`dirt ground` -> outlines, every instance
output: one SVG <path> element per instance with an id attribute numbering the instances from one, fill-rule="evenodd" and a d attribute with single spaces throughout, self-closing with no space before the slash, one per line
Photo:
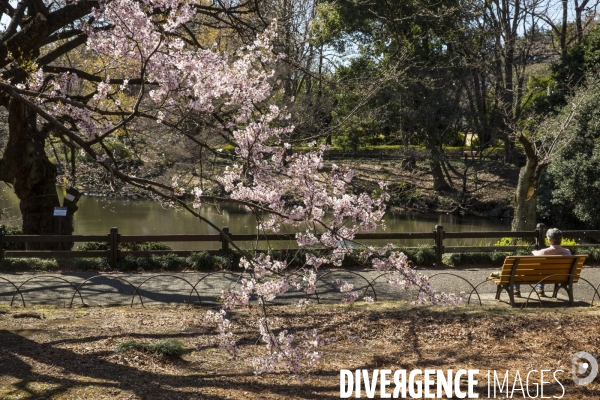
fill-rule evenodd
<path id="1" fill-rule="evenodd" d="M 498 206 L 507 209 L 516 189 L 519 172 L 519 168 L 513 165 L 488 161 L 478 162 L 468 170 L 466 183 L 468 195 L 465 199 L 461 197 L 463 177 L 455 172 L 464 173 L 464 164 L 455 161 L 456 169 L 448 169 L 448 174 L 452 180 L 452 190 L 441 192 L 434 191 L 433 180 L 429 167 L 426 162 L 417 163 L 416 167 L 410 170 L 402 168 L 399 160 L 376 160 L 368 159 L 350 160 L 346 159 L 335 163 L 352 168 L 355 172 L 356 180 L 353 184 L 360 190 L 371 191 L 378 187 L 378 182 L 383 181 L 388 184 L 388 193 L 399 198 L 396 202 L 402 204 L 402 208 L 416 211 L 455 212 L 459 210 L 473 214 L 487 216 L 491 209 Z"/>
<path id="2" fill-rule="evenodd" d="M 239 310 L 231 314 L 243 358 L 230 360 L 226 353 L 208 343 L 219 331 L 200 320 L 205 310 L 198 308 L 27 308 L 0 309 L 0 399 L 336 399 L 340 397 L 340 369 L 407 369 L 479 369 L 477 392 L 487 399 L 487 370 L 497 370 L 501 378 L 509 371 L 511 387 L 518 370 L 523 380 L 529 370 L 564 370 L 556 375 L 564 387 L 564 399 L 600 399 L 600 378 L 585 386 L 574 385 L 571 375 L 571 358 L 576 351 L 587 351 L 600 359 L 600 311 L 596 308 L 571 308 L 510 310 L 498 308 L 471 308 L 443 309 L 389 302 L 372 304 L 309 306 L 304 310 L 291 306 L 272 307 L 270 311 L 276 330 L 285 319 L 297 330 L 317 328 L 323 336 L 336 338 L 326 349 L 322 359 L 303 383 L 284 371 L 260 376 L 255 375 L 248 357 L 262 352 L 254 325 L 259 315 L 254 308 Z M 163 359 L 142 352 L 116 353 L 115 346 L 129 339 L 153 341 L 167 338 L 178 339 L 187 351 L 179 359 Z M 552 378 L 551 372 L 543 395 L 561 397 L 562 389 Z M 523 398 L 519 388 L 513 398 Z M 531 395 L 535 395 L 535 387 L 530 385 Z M 534 373 L 531 380 L 540 382 Z"/>

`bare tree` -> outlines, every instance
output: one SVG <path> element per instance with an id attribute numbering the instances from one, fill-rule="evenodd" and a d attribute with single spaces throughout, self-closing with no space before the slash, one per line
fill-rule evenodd
<path id="1" fill-rule="evenodd" d="M 528 124 L 528 129 L 520 129 L 514 126 L 516 140 L 522 145 L 528 162 L 521 169 L 514 202 L 515 206 L 515 212 L 512 227 L 513 231 L 533 230 L 536 225 L 536 218 L 538 191 L 543 172 L 561 150 L 574 139 L 573 125 L 580 110 L 580 105 L 587 100 L 592 91 L 586 88 L 581 90 L 574 96 L 557 116 L 548 118 Z M 591 86 L 596 83 L 590 82 Z"/>

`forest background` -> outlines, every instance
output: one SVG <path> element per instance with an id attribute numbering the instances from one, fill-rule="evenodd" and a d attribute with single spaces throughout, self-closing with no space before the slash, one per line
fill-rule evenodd
<path id="1" fill-rule="evenodd" d="M 281 55 L 269 81 L 274 89 L 268 102 L 288 111 L 294 130 L 287 139 L 294 151 L 303 152 L 311 141 L 331 146 L 325 156 L 330 169 L 332 163 L 356 169 L 357 178 L 352 185 L 355 192 L 376 190 L 378 181 L 386 181 L 391 197 L 388 204 L 409 209 L 513 217 L 513 230 L 531 229 L 541 220 L 567 228 L 600 228 L 598 206 L 600 187 L 595 176 L 600 158 L 597 66 L 600 55 L 600 28 L 597 17 L 597 0 L 457 1 L 271 0 L 256 1 L 197 3 L 194 16 L 177 35 L 189 46 L 234 54 L 277 19 L 278 23 L 272 51 Z M 117 129 L 94 146 L 108 150 L 115 168 L 129 176 L 155 180 L 170 188 L 174 179 L 181 188 L 200 187 L 205 195 L 224 196 L 228 194 L 219 178 L 236 158 L 236 142 L 231 133 L 221 129 L 231 111 L 222 104 L 217 111 L 194 113 L 178 120 L 152 115 L 157 122 L 141 119 Z M 74 73 L 96 87 L 79 84 L 67 89 L 83 104 L 99 93 L 98 82 L 127 75 L 126 71 L 112 71 L 103 58 L 85 46 L 88 32 L 81 26 L 94 20 L 90 13 L 98 2 L 3 1 L 2 42 L 9 51 L 2 80 L 16 84 L 42 66 L 48 82 L 63 73 Z M 31 209 L 57 206 L 55 198 L 41 196 L 28 189 L 41 182 L 49 193 L 57 185 L 73 189 L 77 199 L 81 193 L 103 190 L 113 196 L 151 197 L 166 201 L 151 191 L 126 185 L 58 130 L 43 126 L 39 148 L 26 170 L 38 173 L 20 176 L 10 157 L 23 157 L 28 141 L 11 144 L 9 95 L 3 87 L 0 179 L 14 187 L 21 201 L 25 233 L 43 233 L 44 218 Z M 33 29 L 36 16 L 73 11 L 77 13 L 61 20 L 26 52 L 16 50 L 28 44 L 21 33 Z M 109 99 L 124 107 L 149 98 L 135 99 L 141 81 L 129 80 L 126 89 L 107 94 Z M 76 211 L 76 199 L 69 209 L 70 217 Z M 35 207 L 26 203 L 36 195 Z"/>

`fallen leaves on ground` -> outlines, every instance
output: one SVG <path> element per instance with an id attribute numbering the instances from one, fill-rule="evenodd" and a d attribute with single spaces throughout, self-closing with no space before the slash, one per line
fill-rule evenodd
<path id="1" fill-rule="evenodd" d="M 563 370 L 560 376 L 566 392 L 564 399 L 599 398 L 600 385 L 575 386 L 571 378 L 571 356 L 578 351 L 587 351 L 599 358 L 600 330 L 600 312 L 583 308 L 511 310 L 496 308 L 466 308 L 448 309 L 410 306 L 405 303 L 390 303 L 314 306 L 302 310 L 292 306 L 278 306 L 269 308 L 273 329 L 290 328 L 294 331 L 316 328 L 323 336 L 337 338 L 327 347 L 323 358 L 303 383 L 284 371 L 260 376 L 255 375 L 248 357 L 231 360 L 227 354 L 212 345 L 211 341 L 218 333 L 217 329 L 200 321 L 206 310 L 199 308 L 90 308 L 70 309 L 35 307 L 35 313 L 43 314 L 44 318 L 12 318 L 23 310 L 9 309 L 0 315 L 0 398 L 120 399 L 337 399 L 340 395 L 340 369 L 468 369 L 479 369 L 482 378 L 489 370 L 510 371 L 511 380 L 517 370 L 522 374 L 530 370 Z M 263 351 L 255 326 L 260 316 L 255 308 L 234 311 L 231 315 L 242 356 L 258 355 Z M 169 338 L 179 340 L 187 351 L 180 359 L 165 359 L 143 352 L 115 353 L 116 345 L 128 340 L 155 341 Z M 555 383 L 546 387 L 544 395 L 559 396 L 562 389 Z M 488 382 L 481 379 L 477 390 L 485 397 Z"/>

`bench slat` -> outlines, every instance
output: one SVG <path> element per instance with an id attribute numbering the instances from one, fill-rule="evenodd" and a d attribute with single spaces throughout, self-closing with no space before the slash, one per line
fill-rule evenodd
<path id="1" fill-rule="evenodd" d="M 552 268 L 555 266 L 559 268 L 568 268 L 572 265 L 573 261 L 577 256 L 559 256 L 558 255 L 559 259 L 547 259 L 540 256 L 538 261 L 536 256 L 527 256 L 527 258 L 519 260 L 518 270 L 522 269 L 522 268 L 526 269 L 534 267 L 543 268 Z M 512 266 L 515 260 L 515 256 L 511 256 L 511 258 L 509 261 L 508 256 L 502 267 L 502 271 L 512 271 Z M 583 264 L 585 257 L 581 256 L 579 259 L 578 267 Z"/>
<path id="2" fill-rule="evenodd" d="M 544 275 L 542 276 L 557 275 L 568 275 L 570 272 L 570 270 L 527 270 L 525 271 L 520 271 L 515 274 L 515 276 L 537 276 Z M 582 272 L 576 270 L 575 274 Z"/>
<path id="3" fill-rule="evenodd" d="M 492 279 L 498 285 L 509 284 L 512 270 L 515 261 L 519 260 L 515 274 L 515 283 L 537 283 L 545 277 L 550 277 L 543 282 L 551 284 L 569 282 L 570 276 L 571 268 L 575 259 L 579 260 L 574 269 L 573 278 L 574 283 L 578 282 L 581 271 L 587 255 L 579 255 L 577 256 L 507 256 L 501 269 L 501 273 L 499 277 Z M 557 275 L 552 277 L 549 275 Z"/>
<path id="4" fill-rule="evenodd" d="M 540 271 L 544 270 L 545 271 L 557 271 L 561 270 L 570 271 L 571 269 L 571 265 L 567 266 L 563 265 L 559 266 L 545 265 L 536 265 L 524 266 L 522 269 L 520 265 L 516 272 L 517 274 L 521 272 L 522 271 L 529 271 L 533 270 Z M 578 264 L 575 268 L 580 270 L 583 266 Z M 508 274 L 511 271 L 507 271 Z"/>
<path id="5" fill-rule="evenodd" d="M 509 293 L 511 307 L 515 305 L 514 300 L 512 283 L 530 285 L 541 283 L 553 284 L 558 285 L 567 290 L 569 298 L 569 304 L 574 305 L 573 284 L 578 282 L 587 255 L 579 255 L 575 256 L 510 256 L 506 257 L 499 276 L 490 279 L 497 285 L 496 300 L 500 300 L 501 292 L 506 291 Z M 557 288 L 555 285 L 555 293 Z"/>
<path id="6" fill-rule="evenodd" d="M 521 280 L 515 279 L 515 284 L 535 284 L 539 283 L 548 284 L 553 284 L 564 283 L 566 279 L 559 277 L 554 278 L 549 278 L 542 281 L 542 278 L 536 279 L 525 279 Z M 493 282 L 497 284 L 504 284 L 509 283 L 508 279 L 504 280 L 493 280 Z M 579 279 L 574 278 L 572 283 L 577 283 Z"/>
<path id="7" fill-rule="evenodd" d="M 519 256 L 507 256 L 505 260 L 514 260 L 518 258 L 522 260 L 532 259 L 547 260 L 551 260 L 572 259 L 576 258 L 587 257 L 586 253 L 581 255 L 571 255 L 569 256 L 555 255 L 533 256 L 535 255 Z"/>
<path id="8" fill-rule="evenodd" d="M 531 264 L 538 264 L 565 265 L 573 262 L 574 258 L 569 257 L 569 258 L 564 259 L 560 260 L 553 259 L 555 260 L 542 259 L 538 260 L 532 259 L 519 260 L 519 265 L 524 264 L 522 265 Z M 509 263 L 505 263 L 505 265 L 512 265 L 513 261 L 515 260 L 511 260 Z"/>
<path id="9" fill-rule="evenodd" d="M 519 264 L 518 270 L 525 269 L 531 269 L 535 268 L 540 269 L 557 269 L 564 268 L 569 269 L 571 266 L 573 261 L 572 259 L 570 264 L 565 264 L 565 263 L 557 265 L 555 264 L 535 264 L 531 263 L 525 264 Z M 507 268 L 502 268 L 502 270 L 508 272 L 512 271 L 512 265 L 508 266 L 503 266 Z M 582 267 L 583 265 L 580 261 L 577 266 Z"/>

